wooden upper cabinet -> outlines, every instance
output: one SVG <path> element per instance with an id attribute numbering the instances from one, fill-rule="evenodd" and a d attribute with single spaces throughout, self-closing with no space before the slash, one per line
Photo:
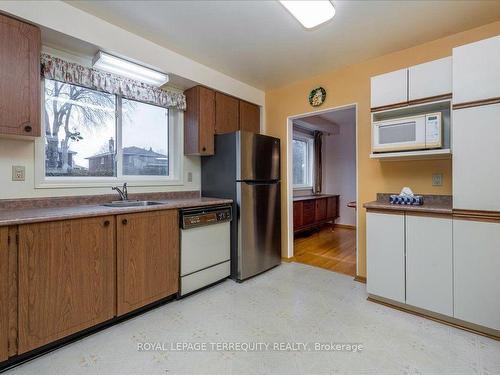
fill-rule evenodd
<path id="1" fill-rule="evenodd" d="M 41 132 L 40 117 L 41 117 L 40 92 L 40 55 L 41 43 L 40 30 L 36 27 L 5 16 L 0 14 L 0 134 L 11 135 L 40 136 Z"/>
<path id="2" fill-rule="evenodd" d="M 219 92 L 216 92 L 215 97 L 215 134 L 222 134 L 232 132 L 239 130 L 239 99 L 229 96 Z"/>
<path id="3" fill-rule="evenodd" d="M 240 100 L 239 107 L 239 118 L 240 130 L 247 131 L 255 133 L 260 133 L 260 107 L 254 104 L 244 101 Z"/>
<path id="4" fill-rule="evenodd" d="M 113 318 L 115 314 L 116 303 L 115 296 L 116 291 L 114 217 L 89 218 L 30 224 L 19 226 L 19 336 L 18 349 L 21 354 Z"/>
<path id="5" fill-rule="evenodd" d="M 215 91 L 202 86 L 195 86 L 185 91 L 187 108 L 184 117 L 185 131 L 184 140 L 184 151 L 186 155 L 214 155 L 215 115 Z"/>
<path id="6" fill-rule="evenodd" d="M 121 215 L 117 216 L 117 280 L 118 284 L 117 293 L 117 309 L 118 315 L 122 315 L 174 294 L 178 292 L 179 268 L 179 230 L 177 210 L 167 210 Z"/>

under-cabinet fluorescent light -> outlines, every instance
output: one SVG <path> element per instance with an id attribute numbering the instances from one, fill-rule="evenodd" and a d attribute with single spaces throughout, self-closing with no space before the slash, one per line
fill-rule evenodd
<path id="1" fill-rule="evenodd" d="M 157 87 L 161 86 L 169 81 L 168 75 L 122 59 L 101 51 L 99 51 L 93 59 L 93 67 L 96 69 L 102 70 L 149 84 Z"/>
<path id="2" fill-rule="evenodd" d="M 303 1 L 295 0 L 280 0 L 280 2 L 302 25 L 306 28 L 313 28 L 333 18 L 335 14 L 335 9 L 331 1 L 327 0 L 307 0 Z"/>

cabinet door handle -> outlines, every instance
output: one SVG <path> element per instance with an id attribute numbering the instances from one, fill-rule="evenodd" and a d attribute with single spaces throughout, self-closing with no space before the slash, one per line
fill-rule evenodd
<path id="1" fill-rule="evenodd" d="M 109 220 L 105 220 L 103 224 L 106 228 L 107 227 L 110 225 L 110 221 Z"/>
<path id="2" fill-rule="evenodd" d="M 127 225 L 128 221 L 127 219 L 123 219 L 122 222 L 123 225 Z"/>
<path id="3" fill-rule="evenodd" d="M 206 147 L 203 147 L 202 150 L 204 153 L 206 151 Z"/>
<path id="4" fill-rule="evenodd" d="M 24 127 L 24 131 L 28 133 L 32 131 L 32 126 L 30 125 L 25 125 Z"/>

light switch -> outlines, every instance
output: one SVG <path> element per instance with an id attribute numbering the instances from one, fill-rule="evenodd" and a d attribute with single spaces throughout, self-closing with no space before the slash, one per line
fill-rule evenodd
<path id="1" fill-rule="evenodd" d="M 193 181 L 193 177 L 192 172 L 188 172 L 187 175 L 187 180 L 188 182 L 192 182 Z"/>
<path id="2" fill-rule="evenodd" d="M 441 173 L 437 173 L 439 174 L 433 174 L 432 177 L 432 186 L 442 186 L 443 184 L 443 174 Z"/>
<path id="3" fill-rule="evenodd" d="M 12 166 L 12 181 L 25 181 L 25 166 Z"/>

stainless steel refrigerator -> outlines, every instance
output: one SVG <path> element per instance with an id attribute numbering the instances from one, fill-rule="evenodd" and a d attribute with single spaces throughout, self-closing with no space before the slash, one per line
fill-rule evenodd
<path id="1" fill-rule="evenodd" d="M 215 136 L 215 156 L 202 157 L 201 163 L 202 181 L 202 195 L 206 196 L 233 199 L 233 220 L 231 226 L 231 277 L 236 280 L 241 281 L 256 275 L 280 264 L 281 260 L 280 177 L 280 140 L 276 138 L 242 131 Z"/>

